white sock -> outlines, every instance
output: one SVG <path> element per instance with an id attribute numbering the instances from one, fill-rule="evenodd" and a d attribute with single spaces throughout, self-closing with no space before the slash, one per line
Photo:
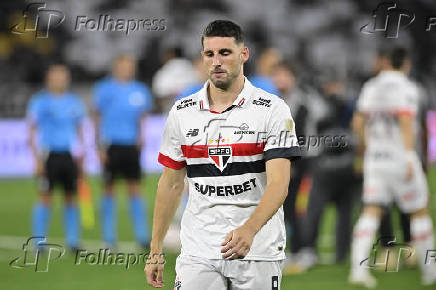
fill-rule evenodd
<path id="1" fill-rule="evenodd" d="M 434 264 L 430 263 L 426 263 L 427 251 L 435 249 L 434 241 L 433 226 L 431 218 L 428 216 L 423 216 L 421 217 L 416 217 L 411 219 L 411 233 L 414 244 L 415 247 L 419 265 L 424 275 L 425 274 L 435 270 Z"/>
<path id="2" fill-rule="evenodd" d="M 352 245 L 351 248 L 351 268 L 353 272 L 366 272 L 370 270 L 365 266 L 369 262 L 366 262 L 361 265 L 360 266 L 361 262 L 368 258 L 369 258 L 378 226 L 379 226 L 379 219 L 371 215 L 366 214 L 362 214 L 359 219 L 354 228 Z"/>

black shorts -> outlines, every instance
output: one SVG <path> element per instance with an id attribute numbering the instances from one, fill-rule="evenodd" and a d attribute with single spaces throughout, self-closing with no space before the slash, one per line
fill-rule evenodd
<path id="1" fill-rule="evenodd" d="M 104 179 L 106 183 L 112 183 L 115 178 L 120 177 L 124 178 L 128 180 L 140 180 L 141 175 L 140 158 L 140 152 L 136 145 L 110 145 L 107 151 L 107 159 L 104 170 Z"/>
<path id="2" fill-rule="evenodd" d="M 71 153 L 67 152 L 50 152 L 47 159 L 45 163 L 45 179 L 43 182 L 42 187 L 43 191 L 48 192 L 52 191 L 55 185 L 58 184 L 62 186 L 66 193 L 75 193 L 77 188 L 78 170 L 77 165 L 73 159 Z"/>

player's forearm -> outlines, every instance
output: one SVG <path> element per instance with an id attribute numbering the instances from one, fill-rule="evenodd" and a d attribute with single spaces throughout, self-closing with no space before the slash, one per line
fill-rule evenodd
<path id="1" fill-rule="evenodd" d="M 260 230 L 277 211 L 281 207 L 285 200 L 288 193 L 288 188 L 289 178 L 286 182 L 286 180 L 273 182 L 267 185 L 263 196 L 257 208 L 250 217 L 245 223 L 245 225 L 252 229 L 256 233 Z"/>
<path id="2" fill-rule="evenodd" d="M 352 124 L 352 129 L 354 133 L 357 137 L 358 138 L 358 142 L 357 146 L 359 155 L 363 155 L 363 153 L 365 150 L 365 118 L 363 114 L 358 112 L 356 112 L 353 117 Z"/>
<path id="3" fill-rule="evenodd" d="M 94 112 L 93 117 L 94 128 L 95 140 L 96 144 L 95 145 L 99 148 L 103 145 L 101 144 L 100 131 L 100 115 L 98 112 Z"/>
<path id="4" fill-rule="evenodd" d="M 159 180 L 155 202 L 151 248 L 151 252 L 161 252 L 163 245 L 163 240 L 168 230 L 170 224 L 174 216 L 176 210 L 180 202 L 181 195 L 184 187 L 184 182 L 171 183 L 163 174 Z"/>
<path id="5" fill-rule="evenodd" d="M 32 155 L 35 160 L 38 158 L 38 150 L 36 142 L 36 127 L 34 124 L 30 124 L 29 127 L 29 137 L 28 141 L 30 149 L 31 149 Z"/>
<path id="6" fill-rule="evenodd" d="M 400 116 L 399 121 L 400 126 L 402 134 L 402 136 L 404 147 L 406 151 L 413 151 L 415 150 L 414 137 L 413 122 L 411 117 L 407 116 Z"/>

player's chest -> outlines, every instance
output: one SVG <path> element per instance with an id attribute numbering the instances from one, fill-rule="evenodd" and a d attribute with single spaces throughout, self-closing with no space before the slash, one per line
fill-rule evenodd
<path id="1" fill-rule="evenodd" d="M 46 118 L 52 122 L 59 121 L 63 122 L 75 119 L 80 114 L 79 109 L 74 103 L 69 102 L 65 100 L 52 100 L 47 102 L 44 114 L 45 114 Z"/>
<path id="2" fill-rule="evenodd" d="M 198 145 L 217 146 L 241 143 L 260 143 L 264 138 L 266 133 L 265 128 L 264 116 L 248 111 L 241 113 L 234 109 L 234 112 L 230 111 L 222 114 L 215 114 L 207 111 L 187 116 L 180 125 L 180 133 L 182 137 L 183 145 Z"/>

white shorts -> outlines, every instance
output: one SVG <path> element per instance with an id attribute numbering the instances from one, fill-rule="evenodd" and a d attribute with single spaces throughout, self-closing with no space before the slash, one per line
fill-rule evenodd
<path id="1" fill-rule="evenodd" d="M 412 213 L 417 211 L 426 207 L 428 202 L 428 191 L 426 178 L 418 158 L 413 158 L 413 176 L 411 180 L 405 182 L 406 168 L 404 164 L 397 164 L 393 163 L 389 165 L 384 164 L 383 168 L 372 166 L 365 166 L 364 175 L 364 183 L 363 202 L 366 204 L 373 204 L 383 206 L 390 206 L 394 201 L 403 213 Z"/>
<path id="2" fill-rule="evenodd" d="M 227 260 L 209 259 L 191 256 L 179 255 L 176 261 L 176 279 L 174 289 L 177 290 L 226 290 L 230 289 L 265 290 L 279 290 L 282 276 L 282 271 L 283 261 L 264 261 L 242 260 Z"/>

